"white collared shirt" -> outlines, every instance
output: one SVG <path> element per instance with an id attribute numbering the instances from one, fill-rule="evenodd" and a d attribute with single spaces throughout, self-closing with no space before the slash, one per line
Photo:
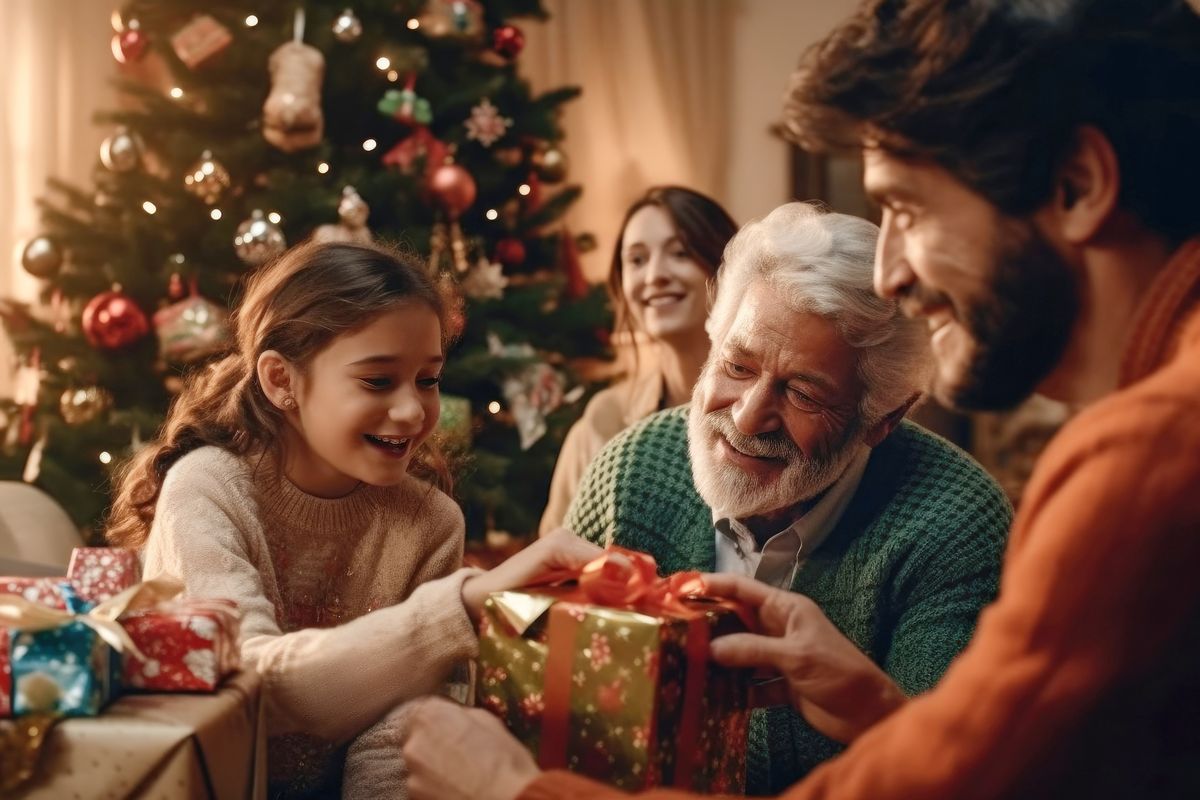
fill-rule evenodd
<path id="1" fill-rule="evenodd" d="M 716 572 L 748 575 L 777 588 L 789 589 L 796 571 L 834 529 L 859 486 L 871 453 L 871 448 L 864 446 L 848 465 L 840 478 L 831 486 L 814 506 L 785 529 L 771 536 L 760 551 L 752 533 L 744 524 L 717 509 L 713 509 L 713 521 L 716 540 Z"/>

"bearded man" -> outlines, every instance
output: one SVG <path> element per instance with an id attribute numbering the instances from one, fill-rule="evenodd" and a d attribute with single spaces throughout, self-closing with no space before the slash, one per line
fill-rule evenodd
<path id="1" fill-rule="evenodd" d="M 905 318 L 895 303 L 873 294 L 872 271 L 878 228 L 865 220 L 793 202 L 742 229 L 727 247 L 708 328 L 713 346 L 689 406 L 656 414 L 612 441 L 589 467 L 565 525 L 591 542 L 616 544 L 652 553 L 664 574 L 694 569 L 741 574 L 809 597 L 840 646 L 863 651 L 896 697 L 916 695 L 932 686 L 971 637 L 978 612 L 995 597 L 1003 543 L 1012 512 L 1000 489 L 967 454 L 905 419 L 933 370 L 923 324 Z M 748 788 L 752 794 L 780 791 L 841 750 L 840 738 L 820 735 L 788 704 L 755 712 L 751 728 Z"/>

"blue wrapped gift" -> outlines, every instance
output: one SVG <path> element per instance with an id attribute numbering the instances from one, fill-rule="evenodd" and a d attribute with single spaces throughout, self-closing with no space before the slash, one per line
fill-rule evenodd
<path id="1" fill-rule="evenodd" d="M 119 654 L 92 625 L 68 616 L 56 626 L 37 629 L 11 628 L 9 632 L 12 711 L 14 716 L 39 712 L 58 713 L 67 716 L 89 716 L 97 714 L 117 693 L 121 662 Z M 89 608 L 75 596 L 69 585 L 63 584 L 69 615 L 84 614 Z"/>
<path id="2" fill-rule="evenodd" d="M 94 716 L 115 697 L 120 667 L 120 657 L 92 628 L 81 622 L 70 622 L 56 629 L 39 631 L 12 630 L 11 635 L 11 668 L 13 712 L 16 716 L 38 712 L 56 712 L 68 716 Z"/>

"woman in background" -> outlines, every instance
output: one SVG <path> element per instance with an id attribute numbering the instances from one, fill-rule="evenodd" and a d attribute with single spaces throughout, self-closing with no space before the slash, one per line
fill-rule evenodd
<path id="1" fill-rule="evenodd" d="M 607 283 L 616 311 L 616 334 L 627 336 L 633 346 L 634 366 L 627 378 L 596 394 L 564 440 L 552 480 L 548 504 L 540 524 L 541 536 L 561 525 L 587 464 L 613 436 L 653 412 L 688 402 L 710 348 L 706 331 L 708 282 L 716 273 L 725 247 L 738 228 L 728 213 L 714 200 L 693 190 L 674 186 L 653 187 L 629 207 L 622 224 Z M 639 342 L 652 345 L 650 354 L 638 351 Z"/>

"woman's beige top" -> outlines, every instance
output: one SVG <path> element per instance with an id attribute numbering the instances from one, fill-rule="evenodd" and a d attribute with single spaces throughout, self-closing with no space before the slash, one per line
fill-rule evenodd
<path id="1" fill-rule="evenodd" d="M 597 393 L 588 404 L 582 416 L 569 430 L 564 440 L 551 482 L 548 502 L 539 527 L 539 535 L 543 535 L 561 526 L 587 466 L 609 440 L 625 429 L 660 408 L 664 394 L 662 374 L 657 369 L 645 371 L 640 377 L 624 380 Z"/>

